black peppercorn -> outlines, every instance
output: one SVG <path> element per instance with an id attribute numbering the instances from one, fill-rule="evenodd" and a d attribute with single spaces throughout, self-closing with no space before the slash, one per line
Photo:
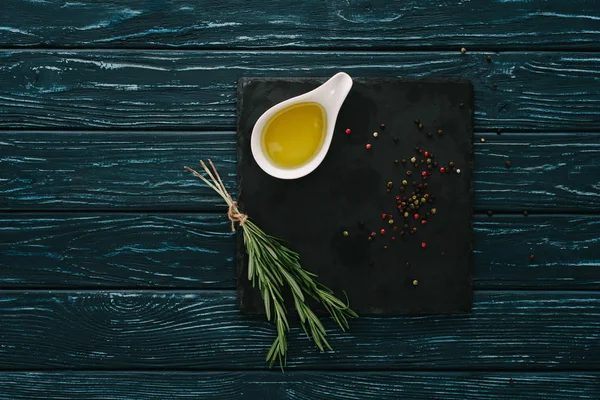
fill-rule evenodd
<path id="1" fill-rule="evenodd" d="M 436 160 L 434 163 L 433 161 L 433 167 L 437 168 L 439 164 Z"/>
<path id="2" fill-rule="evenodd" d="M 384 130 L 386 126 L 384 126 L 386 125 L 382 123 L 381 125 L 380 123 L 380 129 Z"/>
<path id="3" fill-rule="evenodd" d="M 524 216 L 528 216 L 528 211 L 526 210 L 522 212 L 524 213 L 523 214 Z"/>
<path id="4" fill-rule="evenodd" d="M 451 162 L 448 163 L 448 165 L 450 168 L 454 168 L 455 164 L 452 160 Z"/>
<path id="5" fill-rule="evenodd" d="M 441 136 L 443 134 L 443 130 L 439 129 L 438 128 L 437 134 Z"/>
<path id="6" fill-rule="evenodd" d="M 432 136 L 434 135 L 430 132 L 429 132 L 426 134 L 428 138 L 434 137 Z"/>
<path id="7" fill-rule="evenodd" d="M 535 257 L 532 253 L 529 257 L 530 261 L 534 261 Z"/>
<path id="8" fill-rule="evenodd" d="M 497 135 L 501 135 L 502 131 L 499 127 L 496 131 Z"/>
<path id="9" fill-rule="evenodd" d="M 420 120 L 419 119 L 415 119 L 414 122 L 416 125 L 420 124 Z"/>
<path id="10" fill-rule="evenodd" d="M 397 160 L 394 160 L 394 164 L 397 165 L 399 164 L 399 160 L 395 159 Z"/>
<path id="11" fill-rule="evenodd" d="M 505 166 L 508 168 L 510 168 L 512 165 L 511 161 L 507 160 L 505 162 Z"/>
<path id="12" fill-rule="evenodd" d="M 401 162 L 403 165 L 406 164 L 406 159 L 402 159 Z"/>
<path id="13" fill-rule="evenodd" d="M 361 221 L 358 223 L 359 227 L 363 228 L 365 224 L 363 224 L 365 223 Z"/>
<path id="14" fill-rule="evenodd" d="M 493 85 L 494 88 L 498 88 L 496 87 L 498 86 L 496 82 L 494 82 Z"/>
<path id="15" fill-rule="evenodd" d="M 463 108 L 464 107 L 464 103 L 460 103 L 459 106 L 459 108 Z"/>
<path id="16" fill-rule="evenodd" d="M 486 58 L 487 62 L 491 62 L 492 60 L 491 56 L 488 55 Z"/>
<path id="17" fill-rule="evenodd" d="M 423 124 L 421 123 L 418 124 L 418 129 L 421 130 L 423 129 Z"/>
<path id="18" fill-rule="evenodd" d="M 488 211 L 487 214 L 487 215 L 491 217 L 493 214 L 493 212 L 492 211 Z"/>
<path id="19" fill-rule="evenodd" d="M 400 139 L 396 136 L 394 136 L 393 140 L 396 144 L 399 140 Z"/>

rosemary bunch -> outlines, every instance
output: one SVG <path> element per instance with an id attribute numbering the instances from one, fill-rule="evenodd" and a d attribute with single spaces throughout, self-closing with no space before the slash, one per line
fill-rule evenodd
<path id="1" fill-rule="evenodd" d="M 286 247 L 281 240 L 266 233 L 239 211 L 237 204 L 228 193 L 213 163 L 208 159 L 212 171 L 200 160 L 204 170 L 210 179 L 186 166 L 185 169 L 193 173 L 222 197 L 229 207 L 228 215 L 232 223 L 232 231 L 237 221 L 243 230 L 244 246 L 249 257 L 248 268 L 248 278 L 254 287 L 258 286 L 264 303 L 267 319 L 276 325 L 277 335 L 266 357 L 271 366 L 278 360 L 281 367 L 285 366 L 287 350 L 287 334 L 290 330 L 282 290 L 286 285 L 290 288 L 295 308 L 300 319 L 303 330 L 321 351 L 332 349 L 326 338 L 326 329 L 307 303 L 307 296 L 322 304 L 343 331 L 349 327 L 348 319 L 357 317 L 356 313 L 349 308 L 348 301 L 343 302 L 334 295 L 333 291 L 316 280 L 317 275 L 303 269 L 299 261 L 299 254 Z"/>

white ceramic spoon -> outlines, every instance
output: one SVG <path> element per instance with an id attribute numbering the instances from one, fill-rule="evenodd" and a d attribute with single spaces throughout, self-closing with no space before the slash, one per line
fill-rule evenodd
<path id="1" fill-rule="evenodd" d="M 254 126 L 251 138 L 251 151 L 257 163 L 265 172 L 274 177 L 282 179 L 297 179 L 310 173 L 318 167 L 325 157 L 329 149 L 334 132 L 337 116 L 341 107 L 353 84 L 352 78 L 348 74 L 341 72 L 335 75 L 326 82 L 314 90 L 287 100 L 277 104 L 263 113 Z M 306 163 L 298 167 L 292 168 L 283 168 L 274 164 L 265 153 L 262 144 L 262 136 L 265 125 L 274 114 L 293 104 L 312 102 L 320 104 L 323 108 L 326 116 L 326 132 L 322 146 L 315 156 Z"/>

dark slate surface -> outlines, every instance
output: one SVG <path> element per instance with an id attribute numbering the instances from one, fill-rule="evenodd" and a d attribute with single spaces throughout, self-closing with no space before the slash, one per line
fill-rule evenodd
<path id="1" fill-rule="evenodd" d="M 298 180 L 281 180 L 269 176 L 255 163 L 250 150 L 249 141 L 254 124 L 260 115 L 274 104 L 312 89 L 318 85 L 317 80 L 245 79 L 240 82 L 240 95 L 238 129 L 238 174 L 240 207 L 265 231 L 288 242 L 300 255 L 303 266 L 318 275 L 320 280 L 341 296 L 346 291 L 353 307 L 359 314 L 414 314 L 468 312 L 471 306 L 472 236 L 472 142 L 473 88 L 467 80 L 358 79 L 340 110 L 331 146 L 323 163 L 312 173 Z M 438 213 L 429 216 L 427 226 L 414 220 L 412 213 L 406 220 L 397 211 L 395 195 L 408 196 L 416 187 L 412 183 L 429 183 L 428 192 L 436 199 L 419 210 L 422 216 L 433 207 Z M 238 286 L 242 311 L 250 314 L 262 312 L 262 300 L 247 278 L 245 257 L 239 256 Z M 423 163 L 417 168 L 409 166 L 411 157 L 427 158 L 415 151 L 416 145 L 433 154 L 436 161 L 447 168 L 451 160 L 462 173 L 442 174 L 437 169 L 427 170 Z M 392 214 L 398 230 L 381 218 L 382 213 Z M 388 180 L 395 184 L 390 193 L 385 193 Z M 422 170 L 433 174 L 425 181 L 420 175 Z M 407 159 L 407 165 L 394 164 L 394 159 Z M 366 239 L 373 230 L 378 236 L 370 242 Z M 404 192 L 401 182 L 404 178 L 410 183 Z M 416 117 L 425 126 L 421 131 L 415 123 Z M 239 255 L 243 255 L 243 240 L 239 239 Z M 416 234 L 407 234 L 412 227 L 418 228 Z M 345 135 L 344 129 L 350 127 L 353 134 Z M 404 238 L 400 233 L 408 223 Z M 364 147 L 367 143 L 373 144 L 369 151 Z M 412 283 L 415 279 L 420 282 L 416 288 Z M 372 134 L 375 130 L 380 134 L 376 139 Z M 348 238 L 342 235 L 343 230 L 349 232 Z M 444 130 L 441 136 L 436 133 L 438 129 Z"/>

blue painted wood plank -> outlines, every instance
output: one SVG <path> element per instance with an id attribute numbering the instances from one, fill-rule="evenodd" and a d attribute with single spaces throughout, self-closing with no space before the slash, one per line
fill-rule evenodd
<path id="1" fill-rule="evenodd" d="M 134 210 L 172 210 L 209 211 L 223 208 L 223 202 L 215 193 L 183 169 L 184 165 L 198 166 L 198 159 L 213 159 L 218 166 L 228 188 L 234 194 L 236 185 L 235 132 L 90 132 L 40 132 L 14 131 L 0 133 L 0 195 L 0 209 L 34 210 L 38 209 L 101 210 L 123 209 Z M 476 212 L 508 211 L 595 212 L 600 206 L 600 134 L 558 134 L 542 133 L 538 134 L 476 134 L 474 187 Z M 509 170 L 505 165 L 506 159 L 513 163 Z M 399 153 L 398 158 L 408 157 L 408 153 Z M 486 143 L 479 142 L 479 137 L 486 137 Z"/>
<path id="2" fill-rule="evenodd" d="M 278 371 L 171 372 L 69 372 L 52 373 L 34 372 L 20 372 L 0 373 L 0 399 L 12 400 L 65 399 L 77 400 L 102 399 L 173 399 L 208 398 L 218 400 L 238 399 L 242 400 L 271 399 L 307 400 L 322 399 L 334 400 L 363 399 L 395 400 L 400 398 L 454 400 L 495 400 L 501 398 L 531 400 L 543 399 L 548 400 L 594 399 L 600 397 L 599 372 L 526 373 L 522 372 L 504 373 L 482 372 L 337 372 L 315 371 L 287 371 L 284 375 Z"/>
<path id="3" fill-rule="evenodd" d="M 520 52 L 499 54 L 488 64 L 483 53 L 437 52 L 304 52 L 152 51 L 1 51 L 0 56 L 0 129 L 70 128 L 163 129 L 236 128 L 236 80 L 244 76 L 280 76 L 327 77 L 342 69 L 355 77 L 461 77 L 473 80 L 476 94 L 475 127 L 477 131 L 513 130 L 558 131 L 600 131 L 600 86 L 598 80 L 600 58 L 593 53 Z"/>
<path id="4" fill-rule="evenodd" d="M 114 369 L 266 369 L 264 358 L 274 337 L 273 327 L 261 318 L 253 319 L 240 316 L 235 291 L 164 292 L 50 291 L 9 291 L 0 293 L 0 369 Z M 432 370 L 464 369 L 473 370 L 592 370 L 600 368 L 600 292 L 513 291 L 476 291 L 472 315 L 458 315 L 382 318 L 363 317 L 351 323 L 351 329 L 345 333 L 336 330 L 331 320 L 325 322 L 333 352 L 319 353 L 296 327 L 290 335 L 288 368 L 344 369 L 361 370 L 375 369 Z"/>
<path id="5" fill-rule="evenodd" d="M 105 289 L 128 288 L 176 288 L 191 289 L 208 288 L 235 289 L 235 238 L 224 214 L 209 214 L 187 215 L 178 214 L 40 213 L 0 213 L 0 288 L 90 288 Z M 570 289 L 600 290 L 600 241 L 597 236 L 600 229 L 600 216 L 531 215 L 527 217 L 516 215 L 495 215 L 491 217 L 479 215 L 475 217 L 474 288 L 479 289 Z M 529 260 L 530 254 L 535 254 L 535 262 Z"/>
<path id="6" fill-rule="evenodd" d="M 199 48 L 270 48 L 275 47 L 298 48 L 452 48 L 458 51 L 462 46 L 499 49 L 532 48 L 575 48 L 596 49 L 600 38 L 596 23 L 600 18 L 600 6 L 594 0 L 524 0 L 491 2 L 484 0 L 474 0 L 463 2 L 431 0 L 408 0 L 404 1 L 372 0 L 295 1 L 287 0 L 252 2 L 224 2 L 216 0 L 166 2 L 155 0 L 119 0 L 66 2 L 58 0 L 36 1 L 4 0 L 0 22 L 1 46 L 103 47 L 122 48 L 134 47 L 169 48 L 178 47 Z"/>

